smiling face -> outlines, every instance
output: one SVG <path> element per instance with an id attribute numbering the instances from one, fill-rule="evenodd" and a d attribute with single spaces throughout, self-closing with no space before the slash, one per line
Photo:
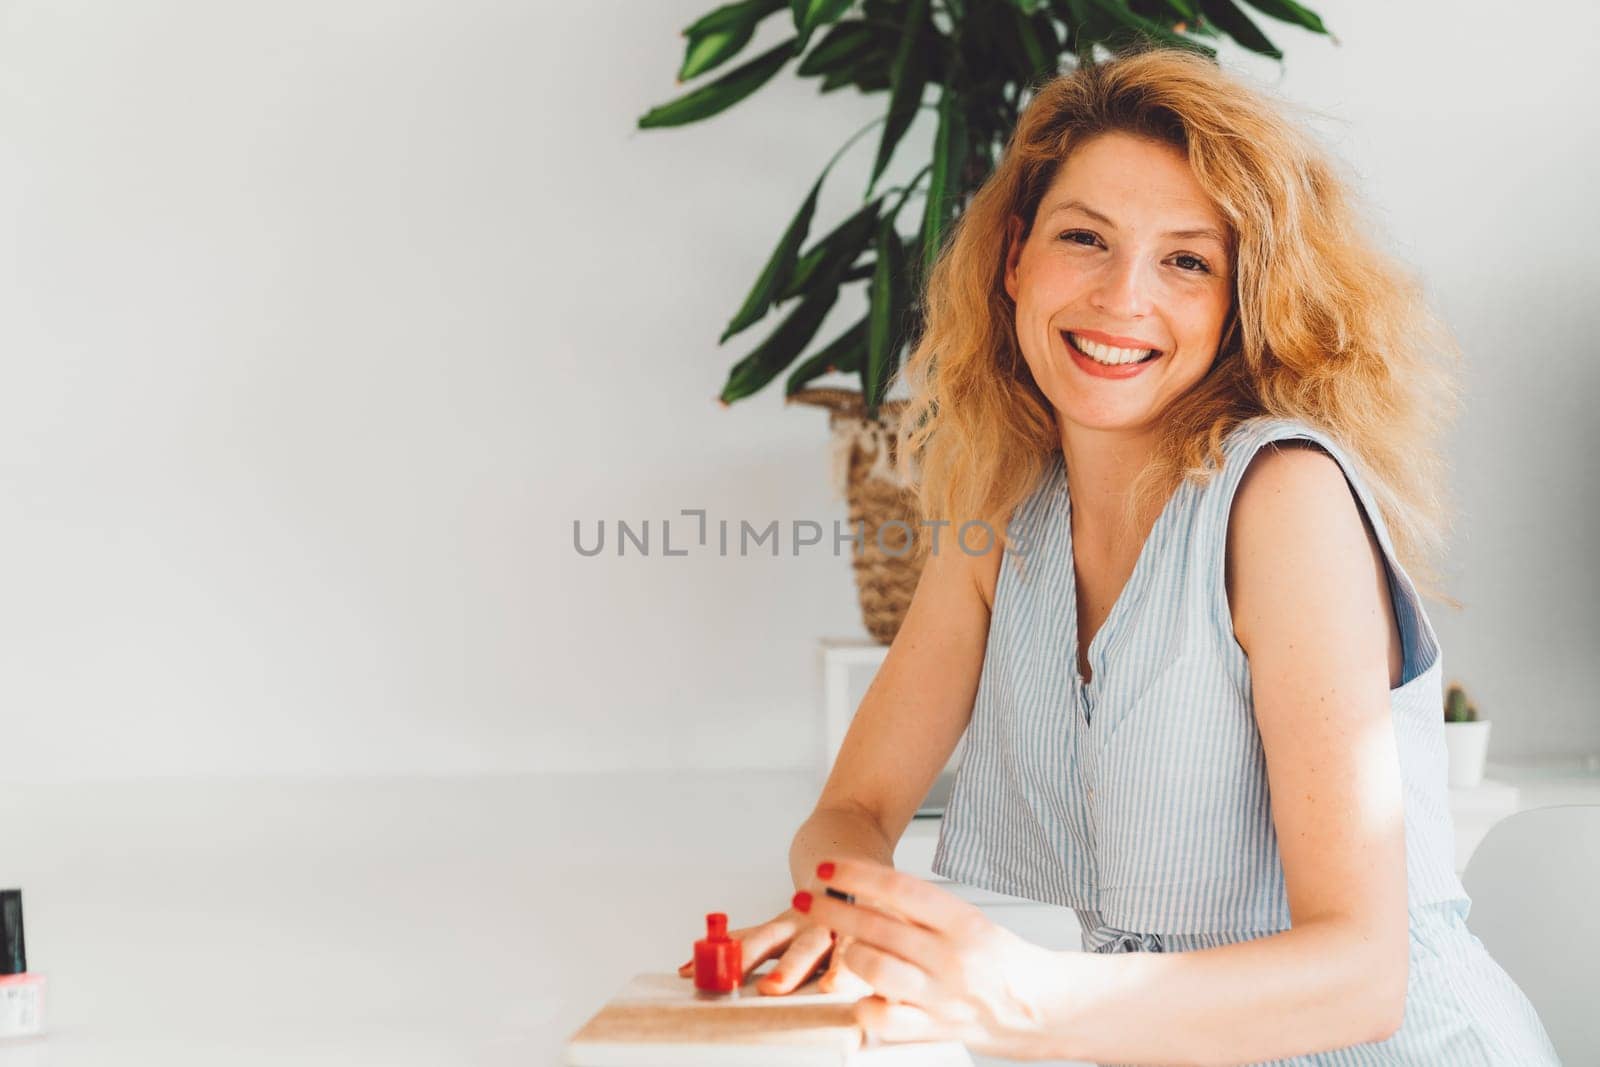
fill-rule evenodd
<path id="1" fill-rule="evenodd" d="M 1115 131 L 1095 136 L 1073 150 L 1042 199 L 1031 231 L 1024 237 L 1020 217 L 1011 220 L 1004 286 L 1016 305 L 1016 330 L 1021 349 L 1037 383 L 1063 422 L 1100 430 L 1148 431 L 1163 406 L 1198 382 L 1214 363 L 1232 298 L 1232 268 L 1225 221 L 1195 179 L 1181 148 Z"/>

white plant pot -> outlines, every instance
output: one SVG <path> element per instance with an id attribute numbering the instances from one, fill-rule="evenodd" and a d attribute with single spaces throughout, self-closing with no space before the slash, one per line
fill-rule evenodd
<path id="1" fill-rule="evenodd" d="M 1445 731 L 1448 759 L 1448 783 L 1450 787 L 1467 788 L 1478 786 L 1482 781 L 1486 758 L 1491 724 L 1488 719 L 1469 722 L 1445 722 Z"/>

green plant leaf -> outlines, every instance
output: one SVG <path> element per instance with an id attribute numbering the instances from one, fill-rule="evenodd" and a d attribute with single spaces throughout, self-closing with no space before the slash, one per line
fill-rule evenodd
<path id="1" fill-rule="evenodd" d="M 798 260 L 789 284 L 777 298 L 780 302 L 800 294 L 809 287 L 812 279 L 829 277 L 837 270 L 849 267 L 870 242 L 878 224 L 880 198 L 869 202 L 843 221 Z"/>
<path id="2" fill-rule="evenodd" d="M 690 40 L 687 46 L 684 61 L 676 77 L 681 82 L 690 80 L 716 67 L 741 50 L 753 36 L 754 26 L 747 26 L 727 31 L 716 31 Z"/>
<path id="3" fill-rule="evenodd" d="M 791 38 L 726 74 L 717 80 L 678 99 L 652 109 L 637 121 L 640 129 L 682 125 L 705 119 L 722 111 L 750 95 L 772 78 L 795 53 L 797 38 Z"/>
<path id="4" fill-rule="evenodd" d="M 1276 19 L 1298 25 L 1317 33 L 1329 34 L 1319 15 L 1292 0 L 1244 0 L 1248 5 L 1265 14 Z"/>
<path id="5" fill-rule="evenodd" d="M 1060 56 L 1065 47 L 1065 42 L 1059 34 L 1055 23 L 1048 14 L 1037 14 L 1028 21 L 1034 35 L 1040 43 L 1045 62 L 1040 69 L 1040 74 L 1053 75 L 1059 72 L 1061 68 Z"/>
<path id="6" fill-rule="evenodd" d="M 1138 15 L 1116 0 L 1082 0 L 1087 7 L 1073 5 L 1086 13 L 1090 8 L 1109 21 L 1110 26 L 1104 26 L 1093 18 L 1081 33 L 1090 31 L 1093 40 L 1098 40 L 1113 48 L 1125 45 L 1130 31 L 1135 35 L 1153 39 L 1163 44 L 1187 49 L 1216 60 L 1215 50 L 1181 34 L 1176 33 L 1163 24 Z"/>
<path id="7" fill-rule="evenodd" d="M 676 77 L 681 82 L 690 80 L 716 67 L 739 52 L 750 40 L 758 23 L 767 16 L 783 6 L 784 0 L 744 0 L 718 8 L 682 31 L 687 39 L 684 61 Z"/>
<path id="8" fill-rule="evenodd" d="M 689 43 L 683 49 L 683 66 L 678 68 L 678 82 L 687 82 L 735 57 L 755 33 L 755 24 L 784 5 L 784 0 L 742 0 L 738 3 L 728 3 L 696 20 L 682 31 Z"/>
<path id="9" fill-rule="evenodd" d="M 1094 61 L 1094 42 L 1102 38 L 1102 27 L 1109 27 L 1103 15 L 1087 7 L 1088 0 L 1050 0 L 1050 11 L 1067 26 L 1067 47 L 1076 54 L 1081 65 Z M 1096 21 L 1101 22 L 1101 27 L 1096 27 Z"/>
<path id="10" fill-rule="evenodd" d="M 739 2 L 725 4 L 704 15 L 682 31 L 684 36 L 691 37 L 724 30 L 753 19 L 757 21 L 786 6 L 786 0 L 739 0 Z"/>
<path id="11" fill-rule="evenodd" d="M 924 25 L 926 21 L 929 0 L 909 0 L 889 78 L 891 95 L 887 118 L 868 186 L 869 196 L 918 110 L 926 80 Z"/>
<path id="12" fill-rule="evenodd" d="M 1013 30 L 1026 63 L 1026 81 L 1030 84 L 1056 68 L 1056 48 L 1047 46 L 1041 38 L 1038 25 L 1019 12 L 1013 12 Z M 1050 45 L 1055 44 L 1052 34 Z"/>
<path id="13" fill-rule="evenodd" d="M 1167 22 L 1172 19 L 1183 20 L 1194 20 L 1200 14 L 1193 0 L 1130 0 L 1129 7 L 1144 16 L 1159 21 Z"/>
<path id="14" fill-rule="evenodd" d="M 1028 80 L 1032 67 L 1017 29 L 1019 23 L 1026 21 L 1023 15 L 1009 3 L 997 3 L 989 0 L 977 6 L 956 35 L 963 68 L 966 72 L 965 87 L 970 93 L 974 79 L 986 81 L 992 93 L 1013 82 L 1021 83 Z"/>
<path id="15" fill-rule="evenodd" d="M 922 225 L 924 255 L 918 276 L 925 279 L 940 249 L 948 220 L 956 201 L 951 192 L 960 193 L 958 186 L 967 154 L 967 135 L 965 117 L 961 107 L 961 94 L 947 86 L 942 93 L 939 106 L 939 122 L 934 143 L 934 154 Z"/>
<path id="16" fill-rule="evenodd" d="M 791 396 L 821 375 L 832 372 L 857 373 L 866 351 L 868 318 L 864 317 L 825 347 L 801 363 L 786 380 L 785 395 Z"/>
<path id="17" fill-rule="evenodd" d="M 895 359 L 904 311 L 904 246 L 896 229 L 894 213 L 889 213 L 880 224 L 877 241 L 877 264 L 869 285 L 870 303 L 867 360 L 862 368 L 863 391 L 868 417 L 876 417 L 877 408 L 886 393 L 895 368 Z"/>
<path id="18" fill-rule="evenodd" d="M 797 33 L 801 42 L 802 49 L 809 40 L 810 35 L 817 27 L 836 21 L 846 13 L 852 5 L 853 0 L 791 0 L 791 8 Z"/>
<path id="19" fill-rule="evenodd" d="M 1020 12 L 1025 15 L 1031 15 L 1045 6 L 1046 0 L 1010 0 L 1011 5 Z"/>
<path id="20" fill-rule="evenodd" d="M 994 68 L 1006 81 L 1024 85 L 1033 83 L 1036 59 L 1031 57 L 1021 27 L 1026 21 L 1014 8 L 1004 4 L 995 4 L 987 11 L 985 19 L 975 20 L 972 28 L 982 34 L 984 49 L 977 61 Z"/>
<path id="21" fill-rule="evenodd" d="M 889 65 L 892 60 L 892 52 L 878 50 L 875 46 L 846 67 L 825 76 L 820 92 L 825 93 L 854 84 L 864 93 L 883 90 L 889 87 Z"/>
<path id="22" fill-rule="evenodd" d="M 822 185 L 831 166 L 830 162 L 789 224 L 738 312 L 734 316 L 719 340 L 720 344 L 762 318 L 788 284 L 795 270 L 798 253 L 808 234 Z"/>
<path id="23" fill-rule="evenodd" d="M 1225 32 L 1244 48 L 1277 59 L 1283 59 L 1282 53 L 1232 0 L 1202 0 L 1203 16 Z"/>
<path id="24" fill-rule="evenodd" d="M 877 36 L 873 28 L 861 22 L 845 22 L 834 25 L 822 40 L 802 60 L 796 72 L 801 76 L 821 76 L 845 68 L 871 48 Z"/>
<path id="25" fill-rule="evenodd" d="M 759 346 L 733 366 L 719 398 L 724 404 L 731 403 L 757 392 L 788 366 L 810 342 L 823 320 L 836 302 L 839 292 L 837 279 L 832 279 L 833 284 L 823 284 L 808 295 Z"/>
<path id="26" fill-rule="evenodd" d="M 825 76 L 818 93 L 824 94 L 832 92 L 845 87 L 852 83 L 852 71 L 848 69 L 842 69 L 831 72 Z"/>

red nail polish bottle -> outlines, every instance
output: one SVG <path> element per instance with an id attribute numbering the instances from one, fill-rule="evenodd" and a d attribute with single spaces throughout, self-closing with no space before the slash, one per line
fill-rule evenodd
<path id="1" fill-rule="evenodd" d="M 711 913 L 706 916 L 707 937 L 694 943 L 694 983 L 697 990 L 713 994 L 734 994 L 740 988 L 742 973 L 742 941 L 727 936 L 727 916 L 723 913 Z"/>

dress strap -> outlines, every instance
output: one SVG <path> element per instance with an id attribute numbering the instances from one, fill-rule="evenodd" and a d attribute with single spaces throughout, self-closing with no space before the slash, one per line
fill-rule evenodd
<path id="1" fill-rule="evenodd" d="M 1225 559 L 1228 524 L 1233 497 L 1247 469 L 1264 445 L 1285 440 L 1307 440 L 1317 445 L 1338 463 L 1360 509 L 1370 524 L 1383 553 L 1391 596 L 1403 644 L 1402 684 L 1431 669 L 1440 655 L 1440 643 L 1424 608 L 1422 597 L 1401 563 L 1377 500 L 1369 485 L 1361 462 L 1326 431 L 1299 420 L 1260 416 L 1240 423 L 1224 445 L 1225 460 L 1207 510 L 1206 527 L 1216 532 L 1213 546 L 1212 603 L 1217 609 L 1216 621 L 1232 643 L 1233 628 L 1225 588 Z"/>

